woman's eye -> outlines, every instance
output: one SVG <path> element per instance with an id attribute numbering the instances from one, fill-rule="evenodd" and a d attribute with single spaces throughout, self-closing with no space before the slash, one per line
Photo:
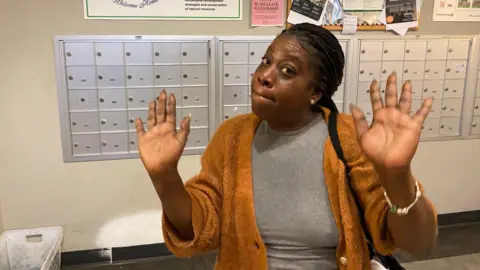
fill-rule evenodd
<path id="1" fill-rule="evenodd" d="M 292 69 L 288 68 L 289 67 L 285 67 L 281 69 L 282 72 L 286 74 L 288 74 L 293 73 Z"/>
<path id="2" fill-rule="evenodd" d="M 265 58 L 262 58 L 262 64 L 267 64 L 268 62 L 269 61 Z"/>

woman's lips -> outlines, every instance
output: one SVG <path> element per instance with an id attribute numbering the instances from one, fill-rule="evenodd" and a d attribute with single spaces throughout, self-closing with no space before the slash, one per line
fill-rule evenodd
<path id="1" fill-rule="evenodd" d="M 256 95 L 260 97 L 271 101 L 275 101 L 274 96 L 270 94 L 264 90 L 260 89 L 252 89 L 252 94 Z"/>

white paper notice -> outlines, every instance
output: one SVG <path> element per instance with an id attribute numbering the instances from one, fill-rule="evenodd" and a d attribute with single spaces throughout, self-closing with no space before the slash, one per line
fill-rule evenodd
<path id="1" fill-rule="evenodd" d="M 378 11 L 382 9 L 384 0 L 344 0 L 343 3 L 345 12 L 346 11 L 374 11 Z"/>
<path id="2" fill-rule="evenodd" d="M 353 34 L 357 32 L 357 28 L 358 20 L 357 16 L 347 15 L 345 15 L 343 21 L 343 27 L 342 34 Z"/>
<path id="3" fill-rule="evenodd" d="M 401 36 L 405 36 L 406 32 L 407 34 L 408 28 L 392 28 L 391 30 L 395 31 L 395 32 Z"/>
<path id="4" fill-rule="evenodd" d="M 387 24 L 386 19 L 386 11 L 385 6 L 384 6 L 380 14 L 379 19 L 380 22 L 385 25 Z"/>

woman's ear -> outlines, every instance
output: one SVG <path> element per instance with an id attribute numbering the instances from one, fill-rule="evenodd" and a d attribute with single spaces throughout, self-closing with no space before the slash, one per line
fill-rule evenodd
<path id="1" fill-rule="evenodd" d="M 321 88 L 322 88 L 317 81 L 312 81 L 308 89 L 309 89 L 310 101 L 310 102 L 315 101 L 311 104 L 315 104 L 316 103 L 322 98 L 323 94 Z"/>
<path id="2" fill-rule="evenodd" d="M 314 92 L 311 97 L 311 100 L 314 100 L 314 103 L 313 104 L 317 103 L 322 97 L 323 96 L 322 93 L 318 92 Z"/>

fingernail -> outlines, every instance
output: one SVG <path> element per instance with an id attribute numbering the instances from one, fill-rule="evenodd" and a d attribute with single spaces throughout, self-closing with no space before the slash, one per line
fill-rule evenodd
<path id="1" fill-rule="evenodd" d="M 189 112 L 188 117 L 191 118 L 192 114 L 190 113 Z"/>
<path id="2" fill-rule="evenodd" d="M 395 70 L 394 72 L 393 70 L 392 75 L 396 75 L 397 74 Z"/>

